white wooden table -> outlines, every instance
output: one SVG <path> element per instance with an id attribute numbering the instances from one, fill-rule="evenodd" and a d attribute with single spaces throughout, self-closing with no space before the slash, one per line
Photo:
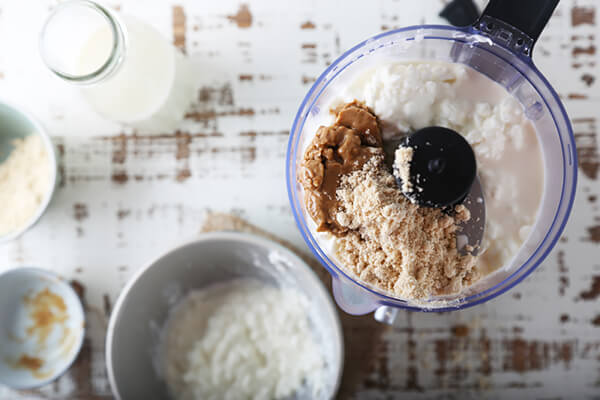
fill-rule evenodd
<path id="1" fill-rule="evenodd" d="M 47 128 L 61 151 L 61 185 L 48 211 L 37 226 L 20 239 L 0 247 L 0 272 L 13 266 L 28 265 L 49 268 L 80 284 L 87 306 L 88 328 L 85 347 L 73 368 L 59 381 L 38 390 L 18 393 L 0 387 L 0 399 L 87 399 L 111 397 L 104 369 L 104 334 L 111 307 L 125 281 L 139 268 L 179 242 L 196 234 L 207 210 L 233 213 L 305 249 L 288 205 L 284 179 L 284 161 L 289 129 L 300 101 L 318 74 L 345 49 L 374 33 L 406 25 L 443 22 L 436 16 L 443 4 L 443 0 L 301 1 L 175 1 L 110 0 L 109 5 L 153 24 L 192 57 L 201 91 L 180 130 L 153 137 L 101 119 L 81 101 L 78 92 L 45 71 L 37 52 L 37 34 L 53 2 L 46 0 L 0 0 L 0 96 L 29 109 Z M 600 0 L 563 0 L 534 50 L 534 60 L 560 93 L 573 121 L 579 155 L 580 179 L 573 215 L 559 244 L 539 269 L 512 291 L 480 307 L 450 314 L 403 313 L 398 327 L 386 328 L 373 323 L 370 316 L 345 319 L 354 327 L 346 336 L 369 338 L 345 359 L 353 371 L 346 376 L 339 398 L 479 398 L 600 399 L 600 167 L 598 129 L 600 122 L 600 57 L 595 48 L 600 36 Z"/>

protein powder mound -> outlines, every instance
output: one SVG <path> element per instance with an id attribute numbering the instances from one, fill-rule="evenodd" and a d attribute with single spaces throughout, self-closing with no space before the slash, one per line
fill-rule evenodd
<path id="1" fill-rule="evenodd" d="M 373 157 L 362 169 L 342 178 L 337 194 L 342 210 L 337 214 L 338 221 L 349 229 L 348 234 L 337 239 L 335 250 L 337 258 L 360 279 L 403 298 L 417 299 L 457 292 L 478 278 L 474 269 L 476 258 L 470 255 L 461 255 L 456 248 L 457 224 L 469 219 L 468 209 L 458 205 L 453 216 L 443 213 L 440 209 L 421 207 L 412 203 L 399 191 L 394 177 L 386 170 L 383 157 Z"/>
<path id="2" fill-rule="evenodd" d="M 464 206 L 458 206 L 451 215 L 434 208 L 422 207 L 412 203 L 402 194 L 393 175 L 386 169 L 378 119 L 369 108 L 356 100 L 340 107 L 334 124 L 329 127 L 320 127 L 304 157 L 300 181 L 304 187 L 307 209 L 317 225 L 317 231 L 328 232 L 335 236 L 333 243 L 334 253 L 345 269 L 365 282 L 403 298 L 418 299 L 457 292 L 478 278 L 478 273 L 474 271 L 475 257 L 461 254 L 457 251 L 456 238 L 457 224 L 469 220 L 469 212 Z M 401 177 L 408 177 L 412 150 L 400 151 L 399 163 L 396 167 Z M 403 189 L 409 192 L 412 188 L 405 184 Z M 370 121 L 370 128 L 365 128 L 365 121 Z"/>

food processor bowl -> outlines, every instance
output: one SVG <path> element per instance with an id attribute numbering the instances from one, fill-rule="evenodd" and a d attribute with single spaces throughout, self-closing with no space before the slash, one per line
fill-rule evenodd
<path id="1" fill-rule="evenodd" d="M 340 307 L 350 314 L 365 314 L 380 308 L 374 317 L 384 322 L 391 322 L 399 308 L 421 311 L 448 311 L 470 307 L 492 299 L 516 285 L 541 264 L 558 240 L 570 213 L 575 193 L 577 166 L 574 139 L 568 116 L 556 92 L 532 62 L 530 55 L 535 40 L 541 31 L 518 29 L 496 18 L 487 10 L 474 26 L 462 28 L 434 25 L 412 26 L 379 34 L 351 48 L 330 65 L 316 81 L 304 99 L 295 118 L 289 139 L 286 163 L 286 175 L 289 198 L 298 227 L 308 246 L 332 276 L 334 296 Z M 463 64 L 483 74 L 503 87 L 523 105 L 524 113 L 534 126 L 543 157 L 544 183 L 543 195 L 535 223 L 529 235 L 511 261 L 458 294 L 434 297 L 419 302 L 395 297 L 350 275 L 329 251 L 323 237 L 315 233 L 315 225 L 305 209 L 303 190 L 297 181 L 298 169 L 305 151 L 319 126 L 329 113 L 329 105 L 358 74 L 381 62 L 436 61 Z M 536 23 L 542 27 L 554 8 L 544 10 L 546 20 Z M 491 1 L 490 6 L 504 1 Z"/>

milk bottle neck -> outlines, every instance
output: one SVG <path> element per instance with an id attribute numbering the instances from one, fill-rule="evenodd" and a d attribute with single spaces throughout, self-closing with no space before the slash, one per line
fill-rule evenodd
<path id="1" fill-rule="evenodd" d="M 41 56 L 46 66 L 56 75 L 62 79 L 71 83 L 84 85 L 98 83 L 107 79 L 118 70 L 126 55 L 127 31 L 123 23 L 114 12 L 93 1 L 87 0 L 72 0 L 57 5 L 47 18 L 40 34 L 39 43 Z M 95 40 L 96 37 L 102 37 L 102 40 Z"/>

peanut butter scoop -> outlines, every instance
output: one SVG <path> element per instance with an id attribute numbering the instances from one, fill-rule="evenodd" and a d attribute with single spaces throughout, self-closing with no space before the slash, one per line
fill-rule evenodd
<path id="1" fill-rule="evenodd" d="M 306 151 L 299 171 L 299 180 L 305 191 L 305 204 L 308 212 L 316 224 L 318 232 L 328 231 L 337 236 L 342 236 L 349 230 L 337 221 L 336 216 L 340 208 L 336 195 L 341 176 L 346 175 L 361 169 L 366 162 L 375 155 L 383 153 L 381 132 L 378 120 L 371 110 L 362 103 L 355 100 L 338 109 L 335 123 L 329 127 L 321 126 Z"/>

